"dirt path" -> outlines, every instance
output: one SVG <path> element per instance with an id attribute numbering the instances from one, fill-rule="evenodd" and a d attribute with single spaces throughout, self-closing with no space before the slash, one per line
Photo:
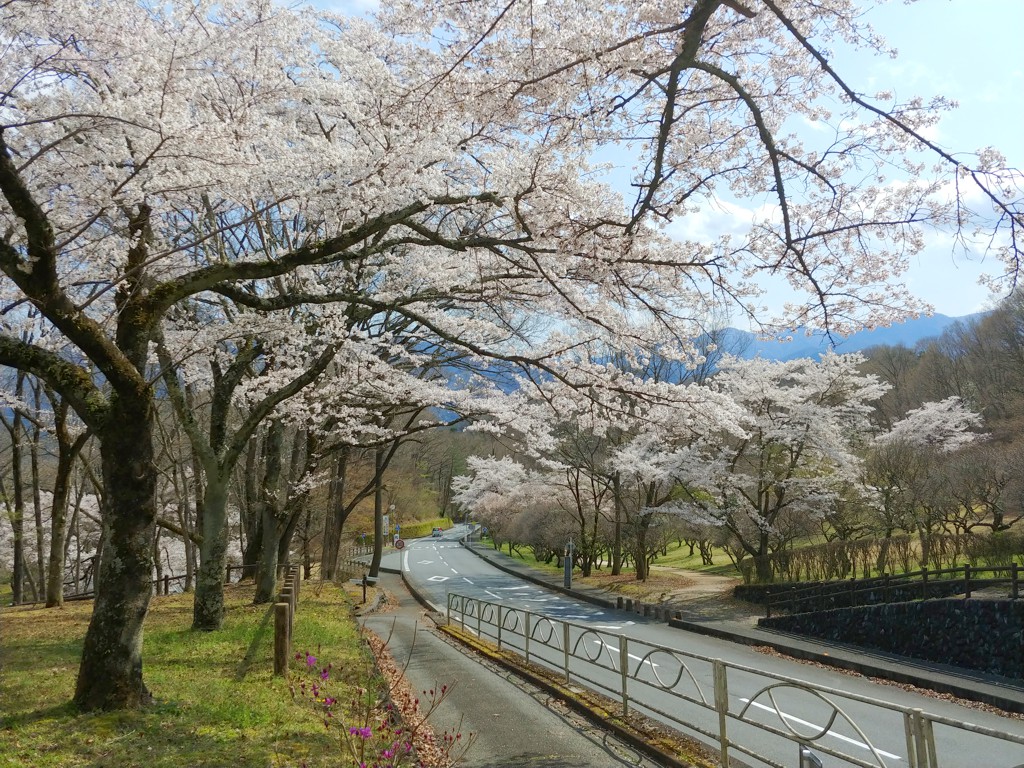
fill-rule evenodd
<path id="1" fill-rule="evenodd" d="M 632 574 L 616 576 L 600 573 L 580 580 L 588 585 L 607 590 L 611 593 L 653 604 L 670 604 L 682 612 L 685 618 L 724 619 L 744 621 L 753 624 L 757 618 L 764 615 L 763 608 L 732 597 L 733 588 L 742 582 L 737 578 L 654 565 L 647 582 L 637 582 Z"/>

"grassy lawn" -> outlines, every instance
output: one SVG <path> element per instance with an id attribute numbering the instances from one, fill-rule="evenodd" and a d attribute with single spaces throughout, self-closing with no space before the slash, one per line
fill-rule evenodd
<path id="1" fill-rule="evenodd" d="M 208 633 L 191 631 L 192 596 L 154 597 L 146 624 L 144 647 L 145 680 L 156 701 L 143 711 L 79 714 L 71 704 L 80 652 L 91 609 L 90 602 L 68 603 L 63 609 L 5 608 L 0 616 L 0 766 L 143 766 L 150 768 L 193 766 L 322 766 L 342 764 L 337 729 L 329 731 L 313 713 L 308 699 L 292 698 L 287 680 L 273 677 L 273 616 L 267 606 L 251 606 L 252 586 L 229 586 L 226 591 L 226 619 L 223 631 Z M 369 681 L 373 661 L 350 614 L 351 600 L 341 589 L 328 584 L 318 591 L 308 583 L 302 592 L 294 630 L 294 651 L 311 651 L 332 664 L 332 689 L 341 690 Z M 299 677 L 305 664 L 293 660 L 294 678 Z"/>
<path id="2" fill-rule="evenodd" d="M 713 550 L 713 565 L 704 565 L 698 550 L 690 557 L 688 546 L 684 545 L 680 547 L 670 543 L 667 556 L 657 558 L 653 563 L 654 568 L 668 568 L 739 577 L 739 573 L 732 561 L 723 550 Z M 546 564 L 535 559 L 529 547 L 523 546 L 517 550 L 513 550 L 512 557 L 520 560 L 531 567 L 554 574 L 560 574 L 564 571 L 554 560 Z M 605 564 L 601 570 L 594 570 L 595 574 L 610 572 L 610 565 Z M 487 537 L 483 537 L 483 542 L 488 546 L 493 548 L 493 542 Z M 623 568 L 623 573 L 633 574 L 634 570 L 631 566 Z M 502 546 L 501 552 L 508 555 L 508 546 Z M 579 578 L 578 569 L 574 573 L 574 578 Z M 656 578 L 657 574 L 652 572 L 651 579 Z"/>

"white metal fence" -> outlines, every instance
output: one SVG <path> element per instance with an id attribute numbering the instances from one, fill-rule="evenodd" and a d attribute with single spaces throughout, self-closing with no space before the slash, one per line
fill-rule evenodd
<path id="1" fill-rule="evenodd" d="M 987 739 L 1001 742 L 1002 754 L 1018 754 L 1020 759 L 1001 760 L 988 748 L 989 768 L 1008 768 L 1024 761 L 1024 737 L 852 693 L 841 691 L 717 659 L 668 648 L 624 635 L 450 592 L 447 607 L 448 620 L 499 646 L 522 654 L 528 662 L 542 663 L 561 672 L 566 682 L 582 684 L 619 702 L 624 716 L 632 710 L 655 716 L 685 732 L 695 732 L 718 745 L 721 767 L 728 768 L 730 755 L 740 754 L 777 768 L 787 768 L 795 762 L 779 755 L 801 755 L 806 748 L 835 759 L 846 765 L 874 768 L 908 765 L 912 768 L 941 768 L 963 768 L 939 752 L 941 744 L 966 737 L 993 745 Z M 901 723 L 905 742 L 906 758 L 874 746 L 882 737 L 857 724 L 854 713 L 867 706 L 885 711 L 893 723 Z M 750 692 L 730 703 L 730 683 Z M 936 739 L 936 726 L 955 730 L 942 743 Z M 817 724 L 792 713 L 813 712 Z M 764 748 L 774 738 L 774 755 Z"/>

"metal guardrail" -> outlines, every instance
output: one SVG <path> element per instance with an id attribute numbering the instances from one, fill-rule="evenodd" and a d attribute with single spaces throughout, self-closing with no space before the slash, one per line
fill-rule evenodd
<path id="1" fill-rule="evenodd" d="M 1007 587 L 1007 599 L 1014 600 L 1020 599 L 1021 567 L 1015 562 L 1009 565 L 989 566 L 965 566 L 934 570 L 926 568 L 903 574 L 828 582 L 805 586 L 790 586 L 776 593 L 769 590 L 765 595 L 766 617 L 771 617 L 773 610 L 783 609 L 791 613 L 811 612 L 840 607 L 856 607 L 939 597 L 961 596 L 970 599 L 973 591 L 994 587 Z"/>
<path id="2" fill-rule="evenodd" d="M 937 724 L 1024 746 L 1024 736 L 1006 733 L 853 693 L 842 691 L 705 656 L 684 652 L 600 629 L 450 592 L 447 603 L 448 621 L 475 632 L 481 638 L 523 655 L 528 662 L 542 663 L 562 673 L 567 684 L 577 682 L 620 702 L 623 717 L 635 708 L 684 730 L 696 732 L 718 744 L 721 767 L 728 768 L 730 752 L 740 753 L 776 768 L 789 767 L 749 746 L 751 738 L 771 734 L 793 743 L 793 754 L 802 755 L 808 748 L 863 768 L 888 768 L 903 760 L 874 746 L 866 733 L 847 711 L 851 703 L 885 709 L 903 724 L 909 768 L 939 768 L 934 730 Z M 729 707 L 729 679 L 748 676 L 756 678 L 757 692 L 741 702 L 740 708 Z M 822 727 L 801 720 L 785 711 L 798 703 L 813 705 Z M 870 757 L 850 754 L 824 741 L 826 737 L 859 743 Z"/>

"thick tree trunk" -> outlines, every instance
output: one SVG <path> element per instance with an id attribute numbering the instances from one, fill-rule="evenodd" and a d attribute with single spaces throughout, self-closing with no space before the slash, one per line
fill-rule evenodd
<path id="1" fill-rule="evenodd" d="M 209 470 L 207 474 L 207 485 L 202 504 L 203 512 L 202 516 L 201 541 L 199 546 L 200 564 L 194 599 L 193 618 L 193 629 L 208 631 L 218 630 L 222 625 L 224 608 L 224 577 L 227 561 L 228 529 L 226 523 L 229 479 Z"/>
<path id="2" fill-rule="evenodd" d="M 256 573 L 256 565 L 262 553 L 262 522 L 260 510 L 260 500 L 257 479 L 257 473 L 259 462 L 259 442 L 255 434 L 249 441 L 245 464 L 244 499 L 241 515 L 241 521 L 246 534 L 243 549 L 243 568 L 241 578 L 254 578 Z"/>
<path id="3" fill-rule="evenodd" d="M 279 525 L 280 489 L 282 474 L 282 456 L 284 433 L 284 426 L 278 418 L 271 422 L 267 433 L 265 451 L 266 463 L 261 495 L 260 507 L 262 524 L 262 550 L 256 573 L 256 593 L 254 599 L 255 604 L 271 602 L 276 594 L 278 555 L 278 547 L 283 527 Z"/>
<path id="4" fill-rule="evenodd" d="M 278 554 L 283 529 L 272 509 L 263 509 L 263 549 L 258 565 L 256 577 L 256 592 L 253 603 L 260 604 L 273 601 L 275 597 L 279 563 Z"/>
<path id="5" fill-rule="evenodd" d="M 341 449 L 336 462 L 330 486 L 328 509 L 326 514 L 321 563 L 321 573 L 324 580 L 332 580 L 335 576 L 340 549 L 341 533 L 348 514 L 344 498 L 346 485 L 349 448 Z"/>
<path id="6" fill-rule="evenodd" d="M 151 596 L 152 553 L 156 515 L 155 495 L 156 481 L 152 435 L 152 396 L 146 393 L 127 400 L 123 397 L 113 396 L 109 420 L 99 437 L 104 490 L 103 512 L 105 537 L 93 612 L 85 639 L 74 699 L 75 703 L 84 710 L 137 708 L 149 702 L 151 697 L 143 682 L 142 655 L 143 626 Z"/>
<path id="7" fill-rule="evenodd" d="M 757 582 L 763 584 L 771 583 L 774 579 L 774 575 L 770 555 L 770 544 L 767 533 L 761 532 L 758 540 L 759 544 L 758 549 L 754 556 L 754 562 Z"/>

